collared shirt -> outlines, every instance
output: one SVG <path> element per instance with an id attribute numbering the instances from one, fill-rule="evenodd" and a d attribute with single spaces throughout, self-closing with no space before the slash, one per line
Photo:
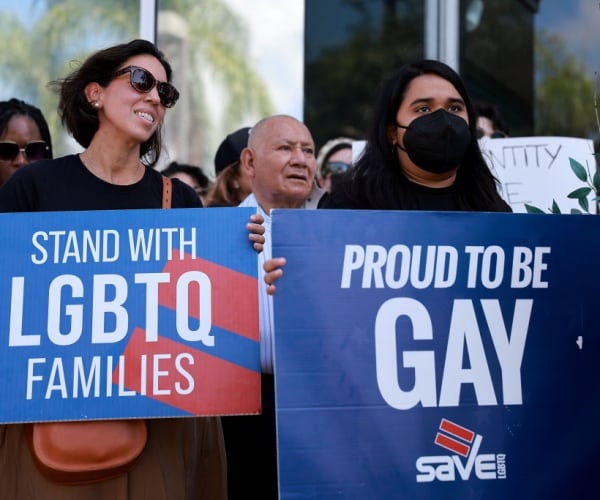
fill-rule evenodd
<path id="1" fill-rule="evenodd" d="M 258 285 L 260 352 L 261 369 L 263 373 L 274 374 L 274 326 L 273 297 L 267 293 L 267 287 L 264 281 L 264 272 L 263 265 L 265 261 L 272 258 L 271 235 L 271 216 L 264 211 L 260 206 L 253 193 L 251 193 L 237 206 L 242 207 L 252 207 L 257 209 L 257 213 L 263 216 L 264 220 L 263 225 L 265 229 L 264 237 L 265 241 L 262 252 L 258 254 Z M 302 208 L 311 209 L 316 208 L 323 191 L 316 184 Z"/>
<path id="2" fill-rule="evenodd" d="M 271 217 L 259 205 L 254 195 L 252 193 L 240 203 L 239 207 L 252 207 L 257 209 L 257 213 L 263 216 L 264 220 L 263 226 L 265 229 L 263 251 L 258 254 L 258 284 L 259 318 L 260 352 L 261 369 L 263 373 L 273 373 L 273 332 L 274 328 L 273 303 L 273 297 L 267 294 L 263 267 L 264 262 L 272 257 L 271 238 Z"/>

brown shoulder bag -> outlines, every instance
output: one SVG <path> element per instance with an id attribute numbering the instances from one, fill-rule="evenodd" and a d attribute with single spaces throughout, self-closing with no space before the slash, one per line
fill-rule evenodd
<path id="1" fill-rule="evenodd" d="M 97 421 L 83 421 L 36 423 L 29 426 L 29 443 L 33 458 L 41 474 L 52 482 L 69 485 L 92 483 L 112 478 L 129 470 L 145 447 L 147 436 L 146 420 L 99 420 Z"/>

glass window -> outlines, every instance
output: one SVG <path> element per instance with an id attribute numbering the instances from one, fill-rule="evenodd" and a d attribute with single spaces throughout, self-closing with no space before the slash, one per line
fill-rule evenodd
<path id="1" fill-rule="evenodd" d="M 597 48 L 600 44 L 600 7 L 598 1 L 574 0 L 567 2 L 560 0 L 541 0 L 535 18 L 535 126 L 534 130 L 537 135 L 554 135 L 590 138 L 597 141 L 599 135 L 596 111 L 598 86 L 597 75 L 600 70 L 600 55 Z"/>
<path id="2" fill-rule="evenodd" d="M 41 2 L 33 0 L 0 0 L 0 98 L 5 99 L 16 97 L 40 108 L 49 124 L 52 136 L 54 155 L 59 156 L 81 149 L 62 128 L 57 112 L 58 97 L 47 86 L 49 81 L 65 77 L 71 70 L 73 64 L 84 59 L 89 53 L 102 47 L 138 37 L 139 27 L 139 3 L 128 0 L 99 1 L 95 0 L 60 0 Z"/>
<path id="3" fill-rule="evenodd" d="M 424 0 L 347 1 L 341 0 L 306 0 L 305 33 L 305 110 L 304 118 L 313 135 L 318 148 L 331 137 L 348 136 L 352 138 L 364 138 L 370 122 L 371 112 L 379 83 L 384 75 L 401 63 L 422 58 L 424 53 Z"/>
<path id="4" fill-rule="evenodd" d="M 461 73 L 473 97 L 496 104 L 510 127 L 511 135 L 565 136 L 569 137 L 594 138 L 598 135 L 594 105 L 594 78 L 600 66 L 600 57 L 595 49 L 600 41 L 597 26 L 600 21 L 600 9 L 597 2 L 582 0 L 567 2 L 557 0 L 463 0 L 461 4 L 462 33 L 461 46 Z"/>
<path id="5" fill-rule="evenodd" d="M 534 128 L 533 106 L 534 86 L 534 17 L 537 10 L 537 2 L 514 0 L 462 0 L 461 8 L 460 72 L 473 99 L 497 106 L 508 125 L 511 135 L 532 135 Z"/>
<path id="6" fill-rule="evenodd" d="M 276 113 L 285 113 L 302 120 L 303 24 L 304 2 L 300 0 L 277 2 L 270 0 L 182 0 L 176 1 L 160 0 L 157 21 L 157 43 L 174 67 L 174 82 L 181 92 L 180 102 L 168 113 L 165 123 L 166 142 L 170 158 L 164 159 L 200 164 L 209 172 L 214 170 L 213 160 L 216 149 L 227 134 L 245 126 L 251 126 L 261 118 Z"/>

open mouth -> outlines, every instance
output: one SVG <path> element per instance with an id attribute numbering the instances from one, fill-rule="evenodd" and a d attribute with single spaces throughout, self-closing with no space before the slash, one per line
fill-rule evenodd
<path id="1" fill-rule="evenodd" d="M 153 123 L 154 121 L 154 117 L 148 113 L 144 112 L 136 112 L 136 115 L 146 121 L 150 123 Z"/>

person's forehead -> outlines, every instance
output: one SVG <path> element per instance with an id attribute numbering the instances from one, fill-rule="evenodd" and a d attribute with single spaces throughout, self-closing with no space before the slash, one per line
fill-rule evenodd
<path id="1" fill-rule="evenodd" d="M 268 124 L 268 128 L 266 131 L 266 139 L 275 142 L 299 143 L 308 144 L 313 144 L 313 140 L 311 135 L 306 126 L 302 123 L 287 119 L 282 119 L 273 121 L 272 123 Z"/>
<path id="2" fill-rule="evenodd" d="M 343 147 L 345 148 L 338 149 L 327 158 L 327 162 L 336 161 L 343 161 L 351 163 L 352 157 L 352 147 Z"/>
<path id="3" fill-rule="evenodd" d="M 39 128 L 35 121 L 29 116 L 17 114 L 10 118 L 4 131 L 0 134 L 0 138 L 14 140 L 15 137 L 26 140 L 38 140 L 42 138 Z"/>
<path id="4" fill-rule="evenodd" d="M 412 101 L 420 99 L 426 100 L 429 99 L 452 97 L 461 99 L 461 97 L 458 91 L 451 82 L 435 74 L 425 74 L 417 77 L 412 80 L 407 87 L 403 104 L 410 105 Z"/>

